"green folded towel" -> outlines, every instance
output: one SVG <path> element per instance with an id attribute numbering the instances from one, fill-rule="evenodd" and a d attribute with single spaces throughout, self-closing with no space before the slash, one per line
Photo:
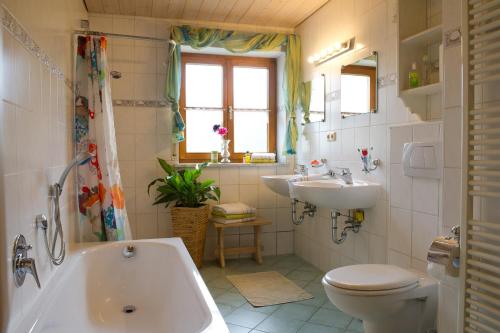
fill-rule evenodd
<path id="1" fill-rule="evenodd" d="M 212 216 L 224 218 L 229 220 L 236 219 L 242 219 L 254 217 L 257 215 L 255 213 L 251 213 L 235 214 L 225 214 L 222 212 L 217 210 L 213 210 L 212 212 Z"/>

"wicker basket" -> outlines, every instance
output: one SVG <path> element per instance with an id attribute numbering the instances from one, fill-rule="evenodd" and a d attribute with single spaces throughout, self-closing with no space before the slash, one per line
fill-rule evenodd
<path id="1" fill-rule="evenodd" d="M 201 268 L 204 255 L 204 250 L 209 214 L 209 205 L 205 205 L 198 208 L 176 207 L 172 207 L 171 212 L 174 237 L 181 237 L 194 262 L 198 268 Z"/>

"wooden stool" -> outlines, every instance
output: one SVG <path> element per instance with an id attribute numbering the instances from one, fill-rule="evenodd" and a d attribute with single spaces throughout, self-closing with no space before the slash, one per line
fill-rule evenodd
<path id="1" fill-rule="evenodd" d="M 240 254 L 255 253 L 255 259 L 258 264 L 262 264 L 261 243 L 261 230 L 263 225 L 267 225 L 272 223 L 271 221 L 265 220 L 261 218 L 257 218 L 256 220 L 252 221 L 233 223 L 225 223 L 213 222 L 215 228 L 217 232 L 217 242 L 216 255 L 219 259 L 220 265 L 223 269 L 225 266 L 225 255 L 234 254 Z M 254 226 L 254 247 L 244 247 L 224 248 L 224 230 L 227 228 L 246 227 L 249 226 Z"/>

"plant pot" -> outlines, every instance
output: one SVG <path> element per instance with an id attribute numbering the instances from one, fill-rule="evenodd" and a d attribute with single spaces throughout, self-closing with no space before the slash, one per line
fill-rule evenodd
<path id="1" fill-rule="evenodd" d="M 203 260 L 206 236 L 209 214 L 209 205 L 204 205 L 198 208 L 178 207 L 173 207 L 171 211 L 173 230 L 173 237 L 180 237 L 183 241 L 194 262 L 198 268 L 201 268 Z"/>

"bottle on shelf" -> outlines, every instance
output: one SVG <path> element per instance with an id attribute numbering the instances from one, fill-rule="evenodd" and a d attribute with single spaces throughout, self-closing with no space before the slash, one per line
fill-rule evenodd
<path id="1" fill-rule="evenodd" d="M 419 75 L 417 71 L 417 67 L 416 62 L 413 62 L 411 67 L 411 71 L 409 73 L 409 88 L 416 88 L 420 86 L 420 80 Z"/>

